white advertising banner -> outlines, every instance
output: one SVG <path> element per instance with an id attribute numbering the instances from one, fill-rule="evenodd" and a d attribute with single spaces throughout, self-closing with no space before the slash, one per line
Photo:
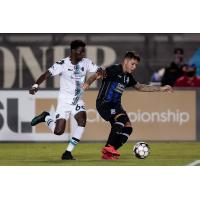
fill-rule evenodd
<path id="1" fill-rule="evenodd" d="M 126 91 L 124 95 L 123 94 L 122 104 L 127 113 L 128 114 L 133 127 L 133 132 L 129 140 L 156 140 L 161 141 L 165 140 L 196 141 L 196 90 L 193 91 L 176 91 L 172 94 L 166 93 L 144 93 L 133 91 Z M 44 111 L 48 111 L 54 116 L 57 103 L 57 99 L 58 91 L 44 91 L 40 90 L 37 94 L 33 96 L 28 93 L 28 91 L 0 91 L 0 141 L 67 141 L 76 124 L 75 120 L 71 118 L 67 121 L 65 133 L 60 136 L 54 135 L 47 127 L 45 123 L 42 123 L 33 128 L 30 123 L 33 117 Z M 98 113 L 95 104 L 98 91 L 87 91 L 84 96 L 87 112 L 87 125 L 82 140 L 85 141 L 101 141 L 106 140 L 110 131 L 110 124 L 102 119 Z"/>
<path id="2" fill-rule="evenodd" d="M 196 90 L 176 90 L 172 93 L 154 92 L 138 92 L 134 90 L 129 90 L 124 93 L 122 99 L 122 106 L 126 111 L 128 115 L 133 128 L 133 131 L 129 139 L 129 140 L 143 140 L 166 141 L 195 141 L 197 133 L 196 128 Z M 90 91 L 85 93 L 85 99 L 87 111 L 87 124 L 84 136 L 83 135 L 84 140 L 89 140 L 93 137 L 93 140 L 103 140 L 107 139 L 110 132 L 110 124 L 102 119 L 96 110 L 95 102 L 97 95 L 97 91 Z"/>
<path id="3" fill-rule="evenodd" d="M 57 102 L 57 97 L 58 91 L 40 91 L 35 95 L 31 95 L 26 91 L 0 91 L 0 141 L 65 141 L 69 139 L 69 121 L 67 125 L 66 131 L 63 135 L 59 136 L 55 135 L 47 128 L 45 123 L 39 124 L 38 126 L 32 127 L 30 123 L 33 117 L 45 110 L 50 112 L 53 116 L 55 111 Z"/>

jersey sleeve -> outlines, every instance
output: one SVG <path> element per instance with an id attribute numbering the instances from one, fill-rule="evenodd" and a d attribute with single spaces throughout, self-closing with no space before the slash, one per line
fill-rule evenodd
<path id="1" fill-rule="evenodd" d="M 94 73 L 97 72 L 97 71 L 99 67 L 90 60 L 88 58 L 88 72 Z"/>
<path id="2" fill-rule="evenodd" d="M 52 76 L 55 76 L 62 73 L 64 64 L 64 60 L 61 60 L 57 62 L 52 65 L 48 70 Z"/>
<path id="3" fill-rule="evenodd" d="M 128 82 L 127 87 L 134 87 L 137 83 L 137 82 L 131 74 L 129 77 L 129 84 Z"/>

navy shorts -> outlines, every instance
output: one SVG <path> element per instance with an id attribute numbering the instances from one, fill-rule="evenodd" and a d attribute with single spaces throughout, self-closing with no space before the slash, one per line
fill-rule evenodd
<path id="1" fill-rule="evenodd" d="M 110 102 L 102 103 L 102 102 L 98 100 L 97 102 L 96 100 L 96 106 L 97 110 L 100 115 L 104 120 L 112 122 L 115 116 L 119 114 L 123 113 L 128 117 L 126 112 L 123 108 L 121 104 L 118 104 Z"/>

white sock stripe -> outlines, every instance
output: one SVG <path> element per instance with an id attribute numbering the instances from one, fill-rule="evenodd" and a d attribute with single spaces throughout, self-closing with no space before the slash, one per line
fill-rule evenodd
<path id="1" fill-rule="evenodd" d="M 47 121 L 48 127 L 50 123 L 54 121 L 55 120 L 50 119 Z"/>
<path id="2" fill-rule="evenodd" d="M 55 122 L 53 118 L 49 116 L 46 116 L 45 120 L 48 127 L 52 132 L 54 132 L 55 126 Z"/>
<path id="3" fill-rule="evenodd" d="M 81 141 L 80 140 L 74 137 L 72 137 L 71 140 L 75 140 L 77 142 Z"/>
<path id="4" fill-rule="evenodd" d="M 123 135 L 127 137 L 129 137 L 129 135 L 125 133 L 116 132 L 116 134 Z"/>
<path id="5" fill-rule="evenodd" d="M 45 120 L 46 122 L 51 119 L 52 120 L 54 119 L 49 115 L 48 114 L 45 118 Z"/>
<path id="6" fill-rule="evenodd" d="M 84 131 L 84 127 L 77 126 L 73 131 L 72 136 L 72 138 L 70 140 L 66 150 L 71 152 L 76 146 L 79 142 L 81 138 Z"/>
<path id="7" fill-rule="evenodd" d="M 125 133 L 120 133 L 123 135 L 129 137 L 129 135 Z"/>
<path id="8" fill-rule="evenodd" d="M 77 145 L 79 143 L 75 140 L 70 140 L 70 143 L 74 145 Z"/>
<path id="9" fill-rule="evenodd" d="M 115 122 L 115 124 L 118 124 L 124 127 L 124 124 L 120 122 Z"/>

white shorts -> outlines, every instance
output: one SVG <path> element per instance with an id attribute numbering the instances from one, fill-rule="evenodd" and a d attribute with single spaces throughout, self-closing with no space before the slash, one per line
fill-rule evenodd
<path id="1" fill-rule="evenodd" d="M 77 104 L 76 105 L 72 105 L 68 103 L 66 103 L 64 99 L 60 98 L 59 97 L 57 107 L 55 115 L 55 119 L 57 120 L 58 119 L 64 119 L 68 120 L 70 115 L 75 116 L 78 112 L 85 111 L 86 111 L 84 102 L 82 101 L 84 100 L 79 100 Z"/>

